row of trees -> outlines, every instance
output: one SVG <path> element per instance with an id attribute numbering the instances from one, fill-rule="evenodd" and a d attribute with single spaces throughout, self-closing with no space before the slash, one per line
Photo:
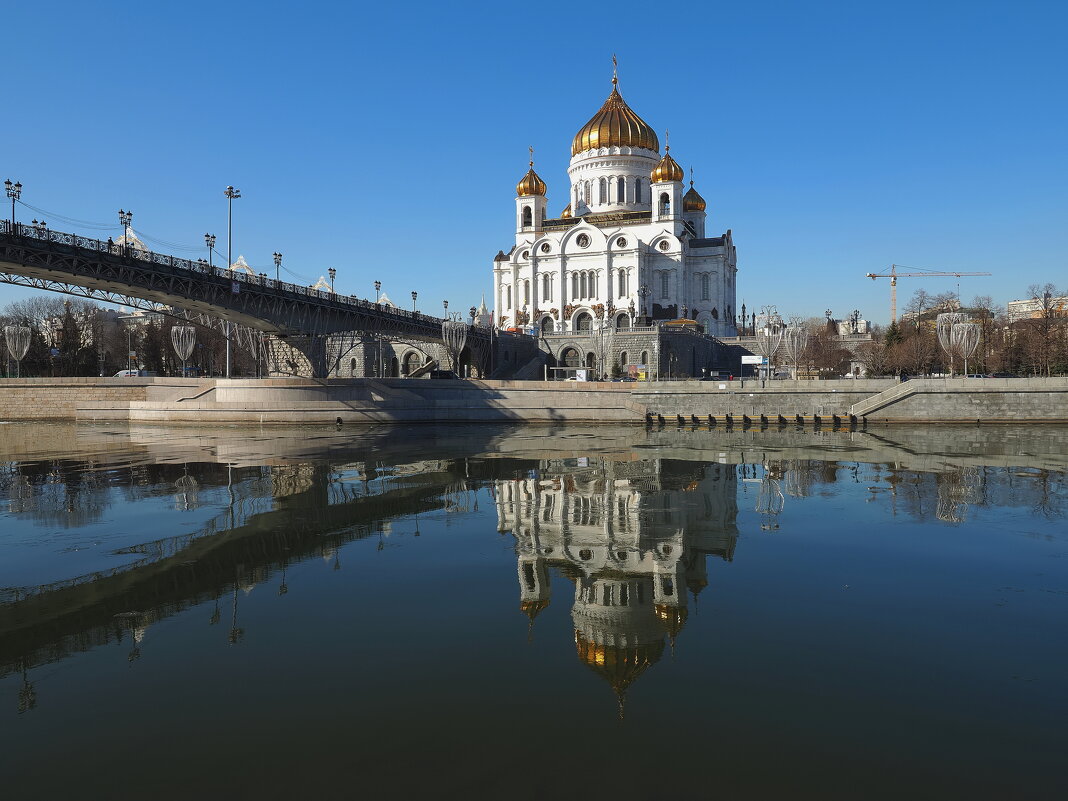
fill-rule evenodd
<path id="1" fill-rule="evenodd" d="M 3 375 L 15 376 L 15 364 L 2 337 L 2 328 L 9 325 L 24 326 L 30 330 L 29 350 L 20 364 L 20 374 L 25 377 L 42 376 L 108 376 L 128 367 L 156 372 L 160 375 L 179 375 L 183 367 L 171 344 L 171 328 L 186 323 L 160 315 L 139 318 L 125 315 L 92 302 L 53 295 L 39 295 L 8 304 L 0 313 L 0 351 L 3 355 Z M 225 337 L 218 331 L 197 325 L 197 345 L 187 365 L 206 375 L 220 374 L 225 368 Z M 234 375 L 254 375 L 256 371 L 255 357 L 235 344 L 232 348 L 233 370 Z"/>
<path id="2" fill-rule="evenodd" d="M 968 305 L 960 308 L 951 293 L 945 297 L 929 295 L 920 289 L 905 308 L 906 314 L 902 321 L 895 321 L 887 328 L 882 340 L 862 345 L 856 353 L 869 375 L 922 374 L 950 372 L 950 360 L 938 344 L 935 323 L 939 312 L 958 309 L 980 326 L 980 342 L 974 355 L 969 361 L 968 372 L 1048 376 L 1068 373 L 1068 315 L 1061 302 L 1065 293 L 1051 284 L 1029 286 L 1028 295 L 1035 302 L 1031 317 L 1010 322 L 1004 307 L 996 305 L 989 296 L 978 296 Z M 960 371 L 959 360 L 955 366 Z"/>

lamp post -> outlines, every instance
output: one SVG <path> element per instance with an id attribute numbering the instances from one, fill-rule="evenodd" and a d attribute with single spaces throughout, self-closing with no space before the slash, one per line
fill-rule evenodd
<path id="1" fill-rule="evenodd" d="M 276 268 L 276 283 L 280 282 L 280 268 L 282 261 L 282 254 L 278 252 L 274 252 L 273 255 L 274 264 Z"/>
<path id="2" fill-rule="evenodd" d="M 650 289 L 647 285 L 643 284 L 638 288 L 638 293 L 641 300 L 641 311 L 643 317 L 647 317 L 647 300 L 650 293 Z"/>
<path id="3" fill-rule="evenodd" d="M 334 294 L 334 284 L 337 272 L 337 270 L 332 267 L 328 269 L 328 273 L 330 278 L 330 288 L 331 294 Z"/>
<path id="4" fill-rule="evenodd" d="M 208 256 L 209 272 L 213 272 L 213 259 L 212 259 L 214 247 L 216 242 L 216 236 L 212 234 L 206 233 L 204 236 L 205 241 L 208 251 Z"/>
<path id="5" fill-rule="evenodd" d="M 444 315 L 445 319 L 448 319 L 448 307 L 449 303 L 448 300 L 443 300 Z"/>
<path id="6" fill-rule="evenodd" d="M 224 191 L 224 195 L 228 198 L 228 213 L 227 270 L 233 265 L 232 255 L 232 201 L 241 197 L 240 190 L 236 189 L 232 186 L 228 185 Z M 230 379 L 232 371 L 232 361 L 231 357 L 232 343 L 232 338 L 231 323 L 227 319 L 225 329 L 226 353 L 226 366 L 225 377 Z"/>
<path id="7" fill-rule="evenodd" d="M 379 303 L 381 286 L 381 281 L 377 280 L 373 282 L 376 294 L 376 305 Z"/>
<path id="8" fill-rule="evenodd" d="M 129 230 L 132 219 L 132 211 L 127 211 L 120 209 L 118 213 L 120 222 L 124 229 L 124 248 L 126 253 L 129 253 L 130 249 L 129 240 Z"/>
<path id="9" fill-rule="evenodd" d="M 12 210 L 11 217 L 11 233 L 15 234 L 15 205 L 21 194 L 22 185 L 19 181 L 14 183 L 8 178 L 4 183 L 7 196 L 11 199 Z"/>
<path id="10" fill-rule="evenodd" d="M 471 324 L 474 325 L 476 315 L 477 311 L 476 307 L 472 306 L 469 310 L 471 320 Z"/>
<path id="11" fill-rule="evenodd" d="M 417 293 L 418 292 L 413 290 L 411 293 L 411 297 L 413 302 L 413 313 L 417 312 L 416 311 Z"/>

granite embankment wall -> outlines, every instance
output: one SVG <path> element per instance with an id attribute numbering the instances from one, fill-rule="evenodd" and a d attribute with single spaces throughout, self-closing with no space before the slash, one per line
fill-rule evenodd
<path id="1" fill-rule="evenodd" d="M 1068 422 L 1068 378 L 1034 379 L 925 379 L 899 383 L 892 379 L 822 381 L 770 381 L 623 383 L 369 379 L 319 381 L 311 379 L 88 379 L 0 380 L 0 420 L 66 418 L 200 424 L 225 423 L 278 424 L 309 423 L 399 423 L 476 422 L 579 423 L 614 424 L 644 422 L 649 414 L 666 422 L 724 422 L 728 415 L 738 423 L 743 417 L 810 421 L 854 417 L 880 422 Z"/>

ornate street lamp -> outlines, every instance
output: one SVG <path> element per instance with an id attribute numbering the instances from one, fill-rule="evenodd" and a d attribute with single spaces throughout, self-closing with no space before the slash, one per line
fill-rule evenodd
<path id="1" fill-rule="evenodd" d="M 273 255 L 274 264 L 276 268 L 276 283 L 280 281 L 280 268 L 282 261 L 282 254 L 278 252 L 274 252 Z"/>
<path id="2" fill-rule="evenodd" d="M 472 306 L 469 310 L 471 320 L 471 324 L 474 325 L 476 315 L 477 311 L 476 307 Z"/>
<path id="3" fill-rule="evenodd" d="M 647 317 L 647 300 L 651 291 L 648 286 L 643 284 L 638 288 L 638 293 L 641 300 L 641 311 L 643 317 Z"/>
<path id="4" fill-rule="evenodd" d="M 15 234 L 15 205 L 21 194 L 22 185 L 19 181 L 14 183 L 8 178 L 4 183 L 7 196 L 11 199 L 12 210 L 11 219 L 11 233 Z"/>
<path id="5" fill-rule="evenodd" d="M 129 230 L 132 220 L 132 211 L 127 211 L 120 209 L 118 213 L 120 222 L 124 229 L 124 242 L 125 250 L 128 254 L 130 250 L 129 235 Z"/>
<path id="6" fill-rule="evenodd" d="M 224 191 L 224 195 L 228 198 L 228 214 L 227 269 L 230 269 L 233 263 L 232 254 L 232 201 L 241 197 L 240 191 L 229 184 Z M 226 355 L 226 366 L 225 377 L 230 378 L 232 374 L 232 360 L 231 356 L 232 346 L 232 338 L 231 323 L 227 319 L 225 327 Z"/>
<path id="7" fill-rule="evenodd" d="M 337 270 L 332 267 L 328 269 L 328 273 L 330 278 L 330 290 L 333 295 L 334 293 L 334 284 L 337 272 Z"/>
<path id="8" fill-rule="evenodd" d="M 204 237 L 208 252 L 209 260 L 208 258 L 209 271 L 213 273 L 213 265 L 212 256 L 216 241 L 216 236 L 212 234 L 206 233 Z"/>
<path id="9" fill-rule="evenodd" d="M 417 312 L 416 311 L 417 293 L 418 292 L 413 290 L 411 293 L 411 297 L 413 302 L 413 313 Z"/>
<path id="10" fill-rule="evenodd" d="M 377 280 L 373 282 L 376 294 L 376 306 L 379 302 L 381 286 L 381 281 Z"/>
<path id="11" fill-rule="evenodd" d="M 443 300 L 444 315 L 445 319 L 448 319 L 448 307 L 449 303 L 448 300 Z"/>

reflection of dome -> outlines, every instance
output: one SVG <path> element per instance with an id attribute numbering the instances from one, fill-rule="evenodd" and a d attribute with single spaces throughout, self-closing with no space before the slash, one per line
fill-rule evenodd
<path id="1" fill-rule="evenodd" d="M 701 592 L 704 588 L 708 586 L 708 580 L 702 577 L 692 577 L 687 579 L 687 588 L 695 595 Z"/>
<path id="2" fill-rule="evenodd" d="M 620 95 L 616 86 L 617 81 L 613 77 L 613 88 L 608 98 L 598 112 L 575 135 L 572 146 L 572 155 L 604 147 L 623 147 L 642 148 L 654 151 L 659 151 L 659 140 L 652 128 L 629 107 Z"/>
<path id="3" fill-rule="evenodd" d="M 531 621 L 542 611 L 550 605 L 549 599 L 526 600 L 520 603 L 520 609 Z"/>
<path id="4" fill-rule="evenodd" d="M 621 693 L 650 666 L 659 660 L 664 650 L 664 642 L 660 640 L 645 645 L 625 646 L 603 645 L 588 641 L 576 630 L 575 637 L 576 647 L 579 658 L 589 667 L 608 682 L 617 693 Z"/>
<path id="5" fill-rule="evenodd" d="M 682 181 L 684 178 L 684 172 L 680 166 L 670 155 L 668 147 L 663 158 L 654 168 L 650 176 L 651 183 L 670 182 Z"/>
<path id="6" fill-rule="evenodd" d="M 663 604 L 658 604 L 653 607 L 657 617 L 665 627 L 672 638 L 676 636 L 683 627 L 689 614 L 685 608 Z"/>
<path id="7" fill-rule="evenodd" d="M 703 197 L 694 189 L 692 179 L 690 183 L 690 188 L 683 197 L 683 210 L 687 212 L 702 212 L 706 210 L 706 203 Z"/>
<path id="8" fill-rule="evenodd" d="M 530 161 L 530 168 L 526 174 L 517 185 L 516 189 L 517 195 L 521 197 L 528 196 L 545 196 L 547 188 L 544 182 L 536 173 L 533 168 L 533 161 Z"/>

